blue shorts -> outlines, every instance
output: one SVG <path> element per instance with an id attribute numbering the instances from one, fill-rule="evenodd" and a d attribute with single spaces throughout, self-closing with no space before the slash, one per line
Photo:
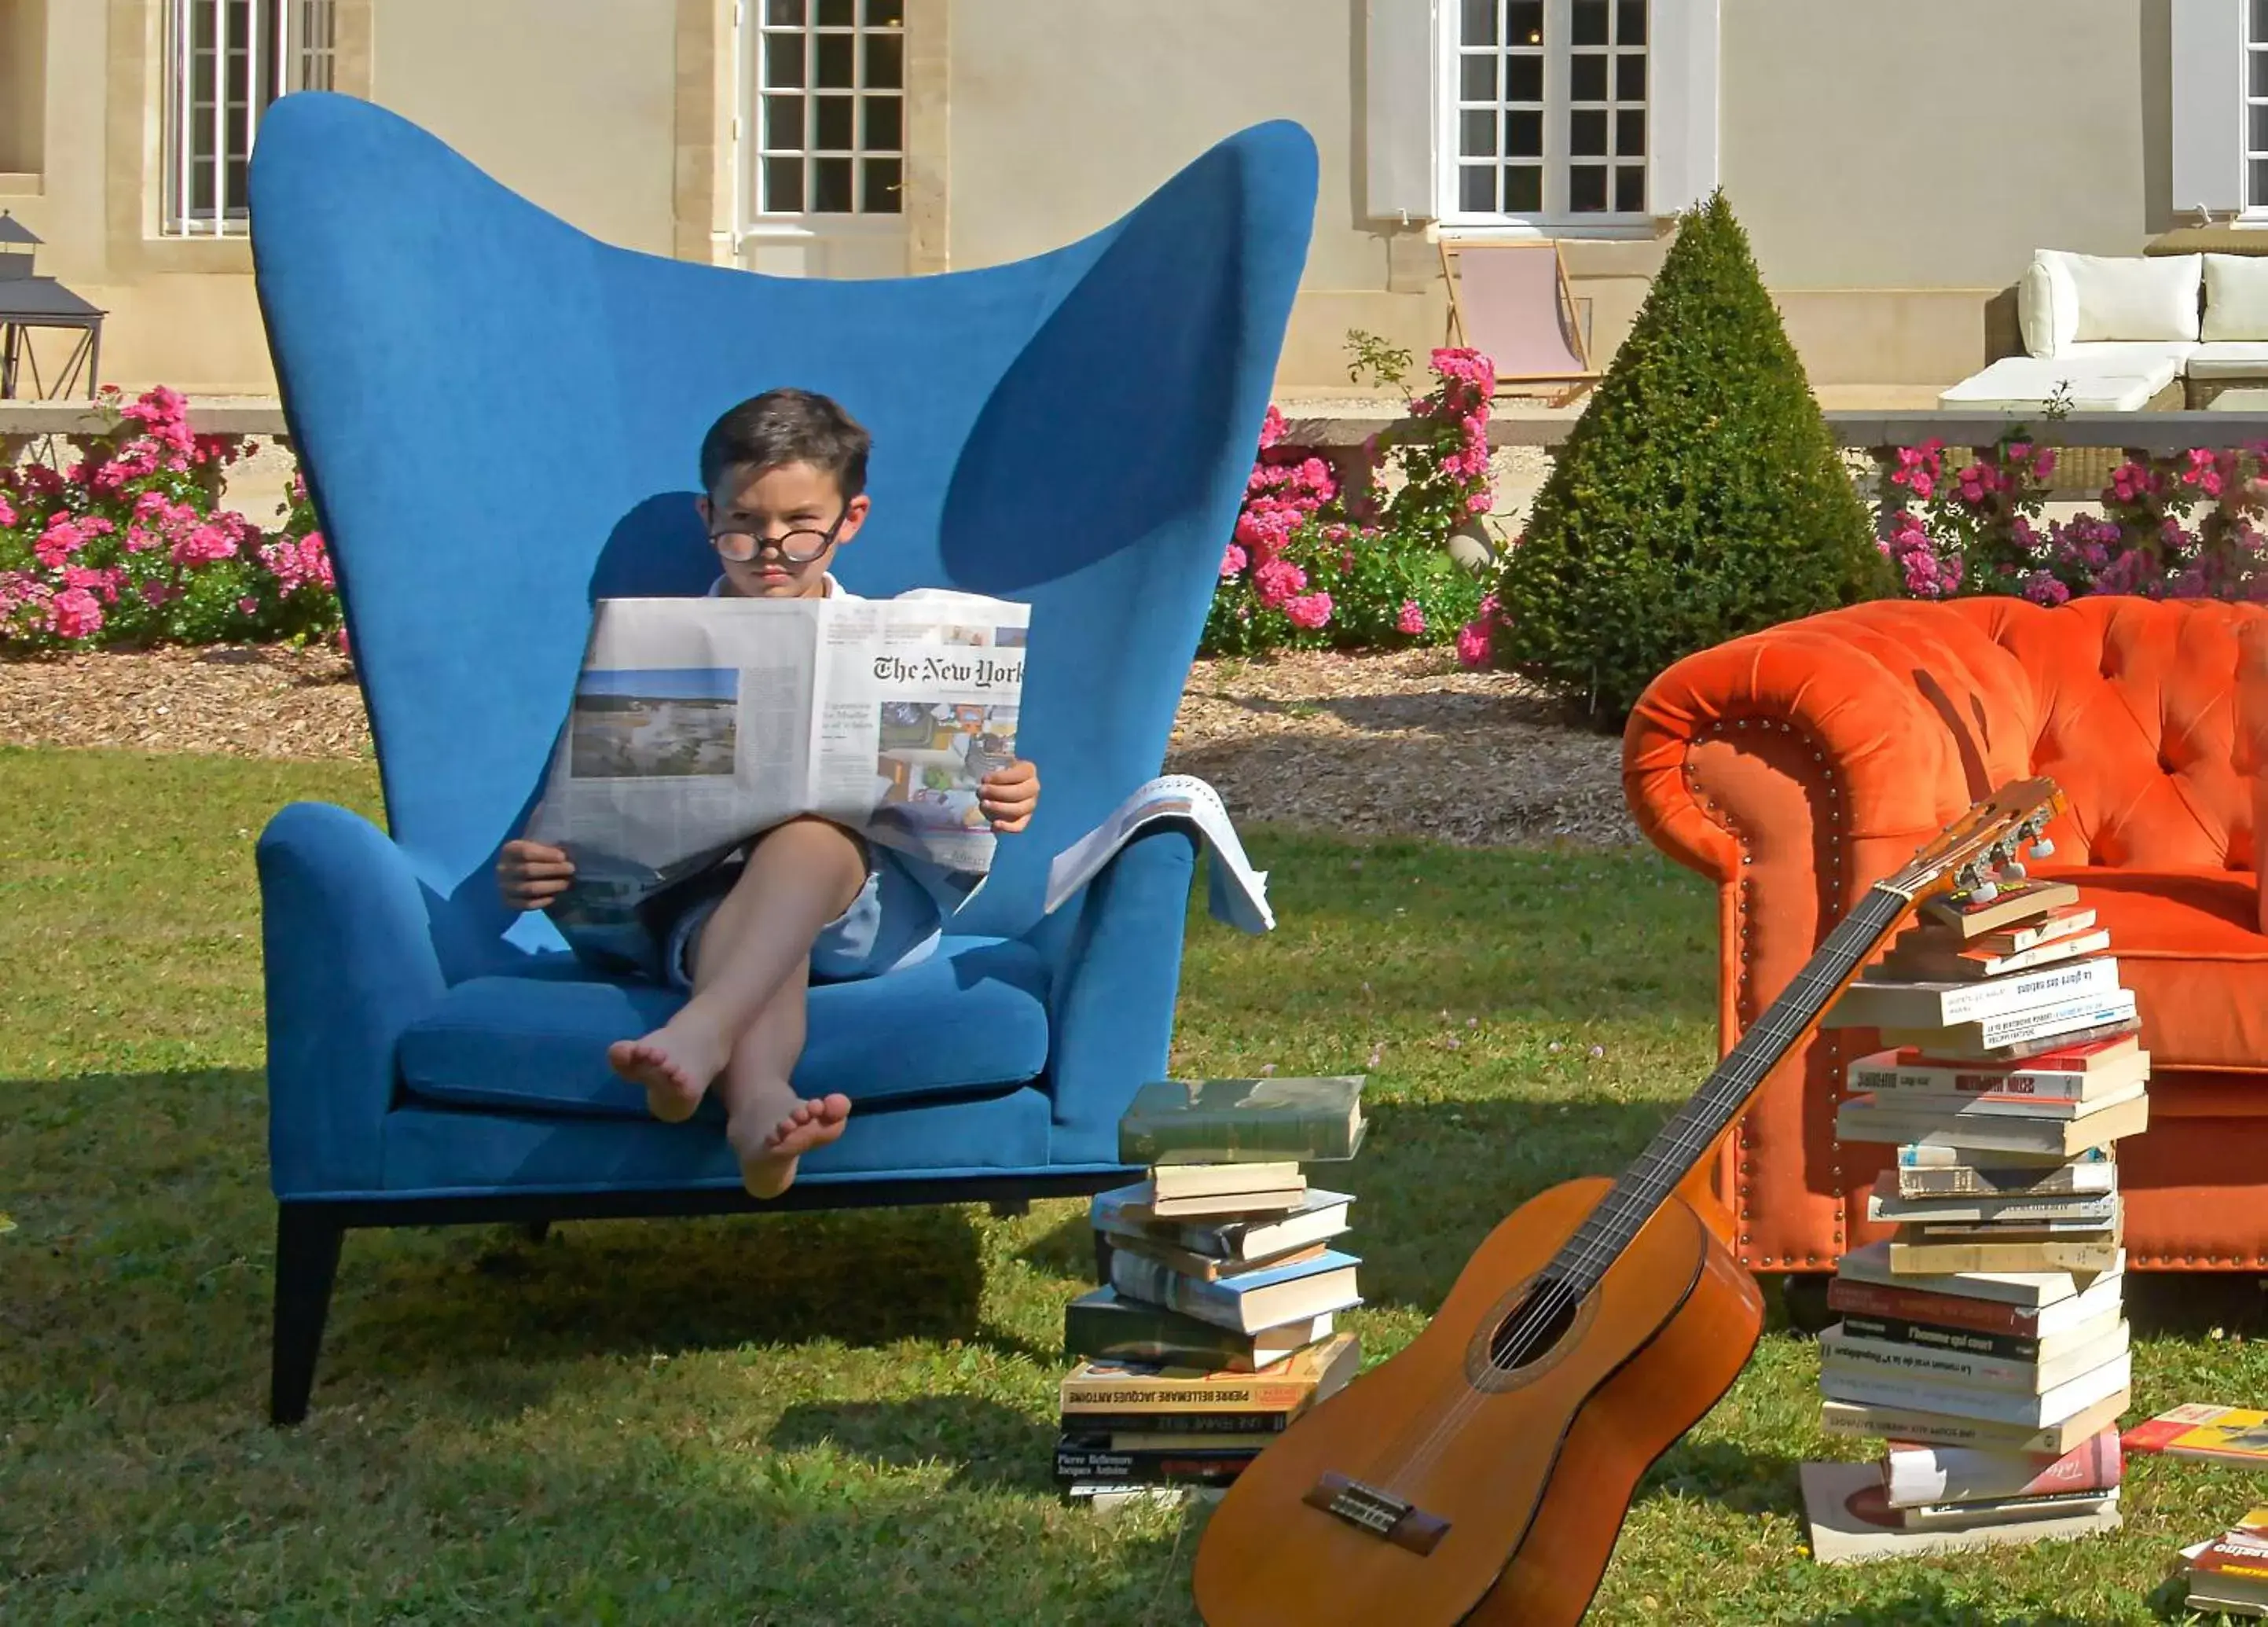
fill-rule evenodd
<path id="1" fill-rule="evenodd" d="M 913 868 L 921 863 L 880 845 L 867 844 L 867 880 L 849 908 L 822 929 L 813 945 L 810 971 L 814 981 L 829 982 L 870 977 L 917 963 L 933 953 L 941 938 L 942 917 L 935 894 Z M 742 863 L 732 858 L 711 867 L 674 905 L 668 920 L 657 924 L 663 982 L 689 990 L 699 933 L 741 873 Z"/>

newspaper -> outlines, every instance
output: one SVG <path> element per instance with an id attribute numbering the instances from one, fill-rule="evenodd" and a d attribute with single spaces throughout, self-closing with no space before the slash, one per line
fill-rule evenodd
<path id="1" fill-rule="evenodd" d="M 576 866 L 572 885 L 547 911 L 578 949 L 602 960 L 641 961 L 650 901 L 703 873 L 765 830 L 800 814 L 817 814 L 976 883 L 991 866 L 996 839 L 978 804 L 978 782 L 1013 761 L 1029 607 L 974 595 L 928 591 L 894 600 L 614 599 L 599 601 L 569 718 L 560 734 L 527 836 L 567 850 Z"/>
<path id="2" fill-rule="evenodd" d="M 1058 855 L 1050 865 L 1044 909 L 1049 914 L 1095 875 L 1125 843 L 1151 824 L 1173 820 L 1192 825 L 1208 850 L 1208 906 L 1215 918 L 1255 935 L 1272 930 L 1275 921 L 1266 894 L 1267 872 L 1253 870 L 1219 794 L 1206 781 L 1191 776 L 1170 775 L 1152 779 L 1137 789 L 1098 827 Z"/>

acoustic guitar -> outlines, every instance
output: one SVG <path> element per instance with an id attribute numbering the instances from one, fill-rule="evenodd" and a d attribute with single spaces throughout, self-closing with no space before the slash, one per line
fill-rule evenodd
<path id="1" fill-rule="evenodd" d="M 1620 1178 L 1578 1180 L 1543 1192 L 1503 1221 L 1469 1261 L 1435 1319 L 1408 1347 L 1298 1419 L 1234 1480 L 1204 1529 L 1194 1574 L 1197 1605 L 1208 1627 L 1564 1627 L 1586 1614 L 1643 1473 L 1716 1404 L 1746 1363 L 1761 1335 L 1764 1307 L 1756 1284 L 1702 1217 L 1715 1153 L 1752 1093 L 1922 896 L 1955 885 L 1984 896 L 2027 843 L 2036 858 L 2051 850 L 2040 834 L 2065 801 L 2053 783 L 2038 777 L 2011 784 L 1977 804 L 1896 873 L 1874 885 Z"/>

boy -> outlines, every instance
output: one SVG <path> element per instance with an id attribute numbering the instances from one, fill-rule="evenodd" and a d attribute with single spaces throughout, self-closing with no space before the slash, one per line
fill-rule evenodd
<path id="1" fill-rule="evenodd" d="M 799 1100 L 789 1081 L 805 1041 L 807 983 L 880 975 L 927 957 L 941 936 L 940 889 L 950 897 L 952 883 L 933 864 L 874 845 L 832 822 L 806 815 L 770 829 L 672 902 L 655 932 L 659 974 L 691 998 L 659 1030 L 609 1047 L 610 1065 L 644 1090 L 650 1112 L 666 1123 L 688 1119 L 713 1082 L 727 1110 L 726 1133 L 751 1194 L 771 1198 L 792 1183 L 800 1154 L 840 1137 L 851 1105 L 843 1094 Z M 872 506 L 864 489 L 870 438 L 835 401 L 811 393 L 781 388 L 741 402 L 713 424 L 700 448 L 701 513 L 724 568 L 710 593 L 758 598 L 849 597 L 828 571 L 836 550 L 854 540 Z M 521 909 L 545 907 L 567 888 L 574 865 L 561 849 L 518 839 L 504 844 L 497 870 L 506 902 Z M 1027 826 L 1041 789 L 1034 765 L 1017 759 L 980 781 L 980 806 L 995 833 L 1013 834 Z"/>

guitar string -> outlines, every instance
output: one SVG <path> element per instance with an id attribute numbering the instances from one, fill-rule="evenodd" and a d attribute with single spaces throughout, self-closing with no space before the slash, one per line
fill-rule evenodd
<path id="1" fill-rule="evenodd" d="M 1579 1305 L 1600 1283 L 1572 1286 L 1602 1262 L 1600 1281 L 1690 1171 L 1690 1161 L 1730 1124 L 1772 1066 L 1807 1027 L 1845 975 L 1897 923 L 1912 900 L 1886 883 L 1877 885 L 1831 930 L 1820 950 L 1837 950 L 1832 973 L 1817 972 L 1817 955 L 1785 989 L 1690 1101 L 1632 1161 L 1631 1171 L 1653 1160 L 1654 1166 L 1625 1195 L 1622 1178 L 1588 1214 L 1544 1270 L 1553 1275 L 1547 1294 L 1522 1307 L 1506 1340 L 1490 1339 L 1489 1364 L 1501 1373 L 1516 1370 L 1527 1355 L 1528 1344 L 1571 1304 Z M 1490 1395 L 1469 1385 L 1419 1446 L 1381 1478 L 1387 1491 L 1429 1466 Z M 1726 1101 L 1706 1103 L 1708 1113 L 1694 1113 L 1724 1080 L 1738 1078 L 1764 1049 L 1778 1052 Z M 1561 1257 L 1610 1208 L 1618 1211 L 1570 1260 Z M 1648 1193 L 1675 1163 L 1683 1166 L 1660 1191 Z M 1407 1439 L 1419 1419 L 1396 1435 L 1395 1446 Z M 1383 1466 L 1396 1455 L 1390 1450 L 1374 1461 Z M 1794 1026 L 1785 1034 L 1778 1031 L 1791 1016 Z M 1628 1235 L 1617 1240 L 1613 1233 L 1627 1223 Z M 1879 924 L 1869 917 L 1886 911 Z"/>

